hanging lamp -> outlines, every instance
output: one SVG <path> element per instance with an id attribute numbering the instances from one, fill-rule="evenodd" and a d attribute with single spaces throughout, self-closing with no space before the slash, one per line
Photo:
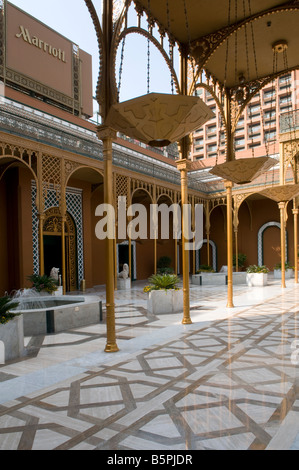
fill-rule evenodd
<path id="1" fill-rule="evenodd" d="M 105 121 L 106 125 L 127 136 L 154 147 L 163 147 L 178 141 L 198 129 L 215 116 L 211 110 L 199 97 L 177 94 L 150 93 L 150 38 L 153 25 L 150 17 L 148 15 L 148 33 L 147 94 L 122 102 L 118 102 L 111 106 Z M 167 9 L 168 29 L 170 33 L 169 1 L 167 0 L 166 5 Z M 148 0 L 148 12 L 150 12 L 150 0 Z M 170 42 L 171 57 L 173 53 L 172 47 Z M 173 90 L 173 74 L 172 77 L 172 88 Z"/>
<path id="2" fill-rule="evenodd" d="M 181 139 L 185 136 L 193 132 L 215 116 L 211 110 L 199 97 L 191 96 L 154 93 L 150 93 L 124 102 L 113 104 L 106 119 L 106 124 L 122 134 L 142 142 L 148 145 L 158 147 L 166 146 Z"/>
<path id="3" fill-rule="evenodd" d="M 230 161 L 214 166 L 210 173 L 237 184 L 245 184 L 249 183 L 260 176 L 276 164 L 276 160 L 272 158 L 268 157 L 254 157 L 248 158 L 234 160 Z"/>
<path id="4" fill-rule="evenodd" d="M 299 192 L 299 184 L 285 184 L 283 185 L 273 186 L 265 189 L 259 192 L 259 194 L 263 195 L 279 203 L 280 202 L 286 202 L 292 199 L 297 196 L 298 196 Z"/>
<path id="5" fill-rule="evenodd" d="M 263 157 L 255 157 L 230 160 L 218 165 L 217 163 L 210 171 L 212 174 L 237 184 L 248 184 L 276 165 L 276 160 L 268 156 L 268 150 L 267 155 Z M 275 54 L 286 50 L 286 45 L 284 41 L 278 41 L 277 43 L 273 44 L 272 49 Z M 258 79 L 257 65 L 253 28 L 251 28 L 254 57 L 254 61 L 256 69 L 256 75 Z M 243 72 L 239 77 L 240 87 L 239 91 L 241 90 L 245 80 Z M 237 47 L 237 32 L 235 32 L 235 47 Z M 247 56 L 247 61 L 248 77 L 249 75 L 249 61 Z M 246 53 L 248 56 L 248 44 L 246 44 Z M 237 74 L 237 68 L 235 62 L 235 74 Z M 246 42 L 247 40 L 247 32 L 245 31 Z M 227 49 L 228 47 L 228 38 L 227 40 Z M 243 93 L 241 93 L 242 97 Z"/>

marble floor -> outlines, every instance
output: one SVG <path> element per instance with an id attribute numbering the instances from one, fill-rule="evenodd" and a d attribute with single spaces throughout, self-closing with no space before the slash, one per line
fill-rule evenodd
<path id="1" fill-rule="evenodd" d="M 299 450 L 299 285 L 288 279 L 286 289 L 281 288 L 279 282 L 271 278 L 268 287 L 234 286 L 234 309 L 226 309 L 226 287 L 190 286 L 192 325 L 181 325 L 182 314 L 165 314 L 157 316 L 147 313 L 143 283 L 135 283 L 131 291 L 116 291 L 116 330 L 119 353 L 104 353 L 106 328 L 104 323 L 50 335 L 25 338 L 26 356 L 19 360 L 0 365 L 0 450 L 158 450 L 163 451 L 194 450 Z M 101 286 L 86 292 L 105 300 L 105 294 Z"/>

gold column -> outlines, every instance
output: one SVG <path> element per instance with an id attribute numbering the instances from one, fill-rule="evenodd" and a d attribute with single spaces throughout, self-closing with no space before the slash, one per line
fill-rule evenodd
<path id="1" fill-rule="evenodd" d="M 44 249 L 43 232 L 43 228 L 45 216 L 44 213 L 40 213 L 38 214 L 39 228 L 38 232 L 39 234 L 39 273 L 42 277 L 44 274 Z"/>
<path id="2" fill-rule="evenodd" d="M 65 214 L 62 214 L 61 231 L 62 229 L 61 236 L 62 258 L 62 279 L 63 293 L 65 296 L 66 290 L 66 261 L 65 242 L 65 228 L 66 218 Z"/>
<path id="3" fill-rule="evenodd" d="M 277 204 L 280 210 L 280 214 L 281 234 L 281 287 L 284 288 L 286 287 L 285 280 L 285 252 L 286 248 L 285 239 L 285 212 L 286 204 L 285 202 L 281 202 Z"/>
<path id="4" fill-rule="evenodd" d="M 194 195 L 192 198 L 192 230 L 194 233 L 195 229 L 195 204 Z M 192 252 L 192 273 L 195 274 L 196 274 L 196 265 L 195 267 L 196 261 L 196 252 L 195 245 L 194 243 L 194 248 Z"/>
<path id="5" fill-rule="evenodd" d="M 239 269 L 238 262 L 238 229 L 236 228 L 234 228 L 235 240 L 235 253 L 236 263 L 235 268 L 237 273 L 238 271 L 238 267 Z"/>
<path id="6" fill-rule="evenodd" d="M 227 308 L 234 308 L 233 301 L 233 232 L 232 209 L 232 182 L 228 181 L 225 184 L 227 195 L 227 265 L 228 271 L 227 276 L 228 280 L 227 293 Z"/>
<path id="7" fill-rule="evenodd" d="M 116 240 L 117 234 L 114 240 L 114 280 L 115 290 L 117 290 L 117 280 L 118 276 L 117 267 L 117 238 Z M 116 223 L 115 230 L 116 235 L 118 232 L 118 227 Z"/>
<path id="8" fill-rule="evenodd" d="M 39 274 L 44 276 L 44 249 L 43 230 L 45 217 L 44 210 L 44 203 L 43 180 L 43 167 L 42 169 L 43 164 L 42 155 L 39 153 L 37 161 L 37 173 L 38 177 L 37 188 L 37 192 L 36 205 L 38 213 L 38 223 L 39 223 L 38 227 L 39 261 Z"/>
<path id="9" fill-rule="evenodd" d="M 106 266 L 106 316 L 107 338 L 105 352 L 115 352 L 119 350 L 116 343 L 115 324 L 115 314 L 114 291 L 114 238 L 106 237 L 106 261 L 105 259 Z M 105 126 L 100 126 L 98 129 L 98 137 L 103 143 L 104 175 L 104 203 L 113 207 L 113 198 L 112 149 L 112 143 L 116 136 L 116 132 L 112 129 Z"/>
<path id="10" fill-rule="evenodd" d="M 205 211 L 206 217 L 206 221 L 205 225 L 207 244 L 207 264 L 210 265 L 210 202 L 208 201 L 207 200 L 205 205 L 206 205 L 205 209 L 207 210 Z"/>
<path id="11" fill-rule="evenodd" d="M 298 283 L 298 252 L 297 254 L 298 248 L 298 212 L 299 212 L 298 208 L 294 207 L 294 209 L 292 210 L 294 217 L 294 269 L 295 283 Z M 295 206 L 295 202 L 294 200 L 294 204 Z"/>
<path id="12" fill-rule="evenodd" d="M 239 269 L 238 260 L 238 227 L 239 223 L 238 218 L 238 208 L 235 206 L 233 213 L 233 224 L 235 240 L 235 250 L 236 265 L 235 267 L 237 273 Z M 235 198 L 234 201 L 235 203 Z"/>
<path id="13" fill-rule="evenodd" d="M 190 169 L 191 162 L 186 159 L 181 159 L 176 162 L 178 170 L 180 171 L 181 177 L 181 206 L 183 214 L 182 215 L 182 255 L 183 287 L 183 294 L 184 298 L 183 305 L 183 317 L 182 324 L 191 324 L 190 311 L 189 288 L 189 251 L 185 250 L 185 245 L 186 241 L 184 231 L 185 222 L 184 217 L 184 208 L 185 204 L 188 204 L 188 192 L 187 177 L 187 173 Z"/>
<path id="14" fill-rule="evenodd" d="M 188 172 L 190 169 L 191 163 L 188 159 L 188 155 L 190 150 L 191 142 L 190 136 L 186 136 L 179 141 L 180 159 L 176 162 L 181 178 L 181 199 L 182 221 L 181 227 L 182 233 L 181 237 L 182 247 L 182 261 L 183 283 L 183 315 L 182 324 L 191 324 L 190 311 L 189 286 L 189 251 L 185 250 L 185 242 L 186 244 L 184 229 L 185 225 L 184 214 L 184 207 L 188 202 Z M 182 95 L 188 95 L 188 49 L 182 46 L 180 57 L 180 82 Z"/>

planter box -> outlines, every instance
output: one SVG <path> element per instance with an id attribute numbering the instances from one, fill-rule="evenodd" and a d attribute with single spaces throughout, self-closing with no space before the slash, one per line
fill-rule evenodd
<path id="1" fill-rule="evenodd" d="M 56 291 L 55 291 L 51 294 L 55 296 L 59 296 L 63 295 L 63 286 L 59 286 Z"/>
<path id="2" fill-rule="evenodd" d="M 199 274 L 192 275 L 191 283 L 197 285 L 227 285 L 227 273 L 201 273 Z M 233 272 L 233 284 L 237 285 L 242 284 L 246 284 L 246 272 Z"/>
<path id="3" fill-rule="evenodd" d="M 198 285 L 202 285 L 201 282 L 201 274 L 194 274 L 196 275 L 192 275 L 191 282 L 193 284 Z"/>
<path id="4" fill-rule="evenodd" d="M 246 279 L 247 285 L 251 287 L 258 286 L 263 286 L 267 285 L 268 279 L 268 274 L 266 273 L 246 273 Z"/>
<path id="5" fill-rule="evenodd" d="M 286 269 L 285 272 L 285 279 L 289 279 L 293 277 L 294 272 L 293 269 Z M 281 279 L 281 270 L 279 269 L 274 269 L 274 278 L 277 279 Z"/>
<path id="6" fill-rule="evenodd" d="M 225 285 L 226 283 L 227 278 L 227 274 L 223 273 L 200 273 L 192 276 L 192 281 L 190 281 L 194 284 L 206 286 L 204 285 Z"/>
<path id="7" fill-rule="evenodd" d="M 174 313 L 183 312 L 183 290 L 166 289 L 168 290 L 158 290 L 149 292 L 147 302 L 147 310 L 151 313 L 155 314 L 170 313 Z"/>
<path id="8" fill-rule="evenodd" d="M 23 356 L 24 352 L 24 338 L 23 319 L 23 315 L 20 315 L 9 321 L 8 323 L 0 325 L 0 364 Z"/>
<path id="9" fill-rule="evenodd" d="M 246 283 L 247 274 L 244 270 L 244 272 L 233 272 L 233 285 L 247 284 Z"/>

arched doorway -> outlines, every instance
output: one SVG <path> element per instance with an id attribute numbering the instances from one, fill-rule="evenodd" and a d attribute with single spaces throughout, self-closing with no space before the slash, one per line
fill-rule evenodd
<path id="1" fill-rule="evenodd" d="M 62 254 L 62 221 L 59 209 L 58 207 L 52 207 L 46 211 L 43 230 L 44 252 L 44 262 L 45 274 L 49 275 L 53 267 L 59 268 L 59 272 L 62 276 L 63 265 Z M 77 240 L 76 227 L 73 218 L 68 212 L 67 215 L 65 225 L 65 269 L 66 271 L 65 276 L 66 282 L 65 291 L 73 291 L 78 289 L 77 260 Z"/>
<path id="2" fill-rule="evenodd" d="M 32 274 L 33 270 L 32 262 L 33 252 L 33 245 L 31 224 L 32 210 L 31 185 L 32 180 L 36 181 L 36 177 L 34 171 L 27 164 L 16 157 L 12 154 L 20 154 L 17 149 L 11 150 L 8 147 L 4 150 L 12 155 L 7 155 L 0 158 L 0 215 L 1 219 L 0 230 L 0 281 L 1 295 L 23 288 L 29 285 L 28 276 Z M 26 151 L 22 153 L 25 155 Z"/>
<path id="3" fill-rule="evenodd" d="M 117 272 L 118 274 L 122 270 L 125 263 L 129 265 L 129 241 L 125 241 L 117 244 Z M 137 279 L 136 256 L 136 243 L 135 241 L 131 241 L 131 280 L 134 281 Z"/>
<path id="4" fill-rule="evenodd" d="M 258 236 L 258 263 L 261 265 L 265 264 L 270 270 L 274 269 L 275 264 L 279 263 L 281 259 L 280 222 L 272 221 L 265 224 L 259 229 Z M 286 257 L 286 262 L 288 259 L 288 235 L 286 230 L 286 239 L 285 237 L 286 251 L 285 255 Z"/>

